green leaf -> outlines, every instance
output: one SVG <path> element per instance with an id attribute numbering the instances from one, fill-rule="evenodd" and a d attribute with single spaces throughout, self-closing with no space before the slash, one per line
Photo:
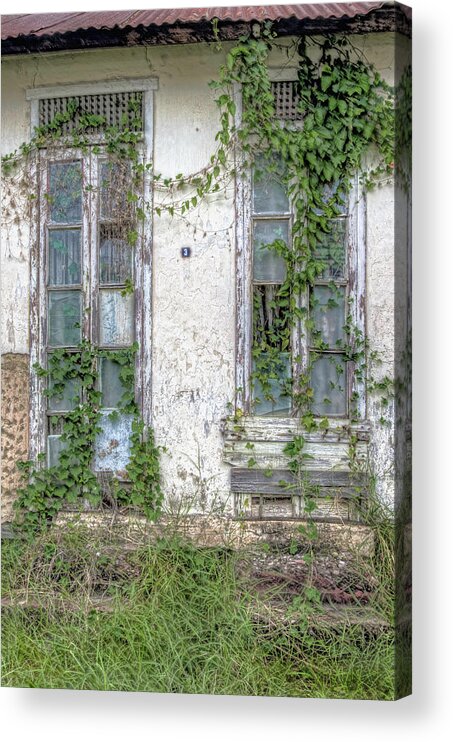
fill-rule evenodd
<path id="1" fill-rule="evenodd" d="M 321 88 L 323 92 L 327 92 L 326 91 L 330 86 L 332 82 L 332 77 L 329 75 L 323 75 L 321 78 Z"/>

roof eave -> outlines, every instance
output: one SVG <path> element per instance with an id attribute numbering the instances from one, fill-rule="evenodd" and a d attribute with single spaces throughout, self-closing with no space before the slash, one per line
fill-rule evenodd
<path id="1" fill-rule="evenodd" d="M 192 43 L 235 40 L 250 29 L 256 21 L 250 22 L 226 20 L 218 22 L 218 28 L 215 35 L 212 22 L 205 21 L 120 28 L 119 27 L 100 29 L 91 28 L 81 31 L 39 36 L 34 35 L 10 37 L 2 41 L 2 55 L 12 55 L 114 47 L 127 47 L 143 45 L 185 44 Z M 294 17 L 282 19 L 273 23 L 273 28 L 279 36 L 285 36 L 305 34 L 342 33 L 359 34 L 379 32 L 397 32 L 407 36 L 411 36 L 411 22 L 399 5 L 378 8 L 362 16 L 334 18 L 298 19 Z"/>

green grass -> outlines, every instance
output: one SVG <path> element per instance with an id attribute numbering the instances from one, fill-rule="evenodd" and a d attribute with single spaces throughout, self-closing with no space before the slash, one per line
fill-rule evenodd
<path id="1" fill-rule="evenodd" d="M 93 535 L 75 533 L 57 537 L 46 536 L 31 545 L 13 541 L 3 545 L 3 596 L 20 593 L 28 598 L 28 607 L 7 607 L 2 614 L 2 674 L 4 686 L 188 693 L 371 699 L 391 699 L 394 695 L 394 644 L 391 631 L 370 634 L 360 627 L 310 630 L 305 620 L 294 624 L 257 619 L 257 595 L 247 586 L 236 567 L 238 556 L 224 549 L 200 549 L 173 539 L 126 553 L 113 543 L 93 543 Z M 110 613 L 86 609 L 87 594 L 109 595 L 112 602 Z"/>

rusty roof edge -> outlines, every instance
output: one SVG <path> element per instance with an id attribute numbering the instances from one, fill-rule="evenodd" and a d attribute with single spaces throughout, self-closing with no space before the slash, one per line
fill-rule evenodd
<path id="1" fill-rule="evenodd" d="M 134 41 L 123 44 L 120 39 L 137 32 L 139 38 L 147 30 L 157 29 L 159 39 L 155 42 L 164 44 L 166 31 L 170 35 L 179 28 L 196 29 L 210 25 L 213 18 L 219 18 L 219 26 L 241 26 L 265 19 L 265 14 L 254 16 L 254 9 L 260 10 L 269 9 L 277 13 L 276 17 L 270 19 L 282 30 L 288 25 L 315 27 L 317 22 L 321 25 L 330 22 L 352 21 L 374 15 L 379 11 L 400 13 L 407 19 L 407 28 L 401 31 L 410 34 L 412 8 L 401 3 L 385 1 L 380 2 L 328 3 L 276 6 L 249 6 L 247 20 L 238 12 L 245 9 L 238 6 L 232 9 L 239 13 L 236 17 L 230 17 L 226 14 L 230 8 L 219 8 L 178 9 L 178 11 L 209 11 L 212 15 L 195 18 L 191 17 L 180 17 L 166 21 L 161 16 L 157 22 L 146 24 L 142 22 L 135 25 L 130 23 L 133 18 L 142 19 L 144 12 L 133 10 L 127 11 L 127 17 L 123 17 L 121 24 L 81 27 L 65 30 L 61 29 L 48 33 L 42 31 L 57 27 L 61 21 L 44 26 L 29 34 L 2 37 L 2 54 L 32 53 L 36 51 L 55 51 L 86 48 L 82 37 L 98 32 L 104 39 L 99 38 L 99 47 L 109 46 L 106 36 L 118 34 L 119 45 L 134 45 Z M 51 14 L 62 16 L 67 20 L 83 16 L 126 16 L 126 13 L 112 11 L 107 13 L 71 13 Z M 203 40 L 189 35 L 186 42 L 176 34 L 170 43 L 188 43 Z M 301 17 L 292 8 L 305 8 L 316 9 L 315 13 Z M 2 22 L 7 19 L 23 19 L 25 15 L 2 16 Z M 44 14 L 29 14 L 31 18 L 47 17 Z M 52 41 L 59 39 L 56 48 L 52 48 Z M 89 48 L 96 48 L 96 42 L 87 44 Z M 285 8 L 285 14 L 278 15 L 280 8 Z M 222 19 L 217 11 L 224 11 Z M 16 48 L 14 41 L 17 41 L 20 49 Z M 373 30 L 389 30 L 378 27 Z M 135 43 L 141 44 L 138 37 Z M 28 49 L 27 44 L 35 48 Z M 74 44 L 79 39 L 80 45 Z M 67 47 L 65 41 L 70 42 Z M 234 35 L 227 37 L 233 39 Z"/>

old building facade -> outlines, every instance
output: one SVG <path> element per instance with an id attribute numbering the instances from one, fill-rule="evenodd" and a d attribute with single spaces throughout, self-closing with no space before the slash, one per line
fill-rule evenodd
<path id="1" fill-rule="evenodd" d="M 252 387 L 253 299 L 282 284 L 281 266 L 253 251 L 260 235 L 288 235 L 293 215 L 290 199 L 276 179 L 263 188 L 248 171 L 239 175 L 181 215 L 165 212 L 165 193 L 148 171 L 143 187 L 155 210 L 146 212 L 133 259 L 122 261 L 109 192 L 103 192 L 103 144 L 96 149 L 48 152 L 42 149 L 33 174 L 35 189 L 25 211 L 5 220 L 2 242 L 3 522 L 10 522 L 18 478 L 15 461 L 44 454 L 49 464 L 56 462 L 60 448 L 58 421 L 66 400 L 49 401 L 35 363 L 45 366 L 55 348 L 74 348 L 84 338 L 106 351 L 138 344 L 135 381 L 137 398 L 145 424 L 151 427 L 160 446 L 164 508 L 169 511 L 258 520 L 296 520 L 303 517 L 303 491 L 283 487 L 282 480 L 291 483 L 286 446 L 301 433 L 300 420 L 288 400 L 275 393 L 272 402 L 259 400 Z M 31 140 L 34 127 L 50 121 L 64 101 L 80 97 L 113 122 L 130 109 L 127 101 L 138 100 L 143 156 L 156 172 L 170 179 L 204 170 L 216 148 L 220 114 L 210 82 L 218 78 L 220 66 L 237 38 L 266 16 L 264 9 L 224 9 L 213 32 L 213 11 L 148 11 L 129 15 L 82 13 L 74 22 L 70 16 L 3 18 L 2 132 L 3 155 Z M 341 298 L 340 309 L 323 312 L 325 344 L 313 382 L 315 417 L 329 419 L 328 429 L 303 430 L 306 478 L 316 489 L 314 516 L 329 524 L 356 523 L 359 519 L 353 496 L 372 477 L 380 500 L 392 506 L 401 484 L 407 452 L 408 399 L 390 395 L 383 409 L 381 396 L 353 377 L 335 348 L 347 308 L 378 358 L 374 371 L 377 380 L 401 378 L 410 326 L 409 283 L 410 200 L 387 175 L 368 192 L 357 177 L 337 225 L 344 251 L 342 268 L 318 283 L 319 302 L 327 305 L 332 282 Z M 392 86 L 410 61 L 409 17 L 402 7 L 383 3 L 352 3 L 338 16 L 330 5 L 268 6 L 268 15 L 276 24 L 278 43 L 268 59 L 277 103 L 290 117 L 298 59 L 288 53 L 299 34 L 346 33 L 360 52 Z M 95 447 L 94 468 L 102 472 L 123 472 L 128 460 L 130 425 L 127 415 L 108 418 L 118 401 L 118 374 L 105 358 L 100 375 L 106 400 L 102 432 Z M 310 339 L 298 333 L 282 363 L 297 364 L 311 353 Z M 333 356 L 338 368 L 333 384 L 329 364 Z M 358 414 L 351 418 L 351 396 L 357 401 Z M 240 118 L 240 90 L 236 91 L 236 116 Z M 71 182 L 69 203 L 60 199 Z M 324 402 L 330 386 L 333 390 L 330 407 Z"/>

